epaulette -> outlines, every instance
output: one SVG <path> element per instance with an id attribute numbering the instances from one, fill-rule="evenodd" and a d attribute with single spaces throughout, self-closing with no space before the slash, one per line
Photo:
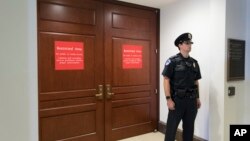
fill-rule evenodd
<path id="1" fill-rule="evenodd" d="M 191 57 L 190 58 L 191 60 L 195 62 L 197 62 L 197 60 Z"/>
<path id="2" fill-rule="evenodd" d="M 181 56 L 177 54 L 172 56 L 169 58 L 169 59 L 174 62 L 178 62 L 178 61 L 182 60 Z"/>

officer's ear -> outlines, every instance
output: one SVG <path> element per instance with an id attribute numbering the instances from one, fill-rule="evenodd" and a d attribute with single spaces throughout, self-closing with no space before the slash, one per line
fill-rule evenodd
<path id="1" fill-rule="evenodd" d="M 177 47 L 178 47 L 179 51 L 180 49 L 180 47 L 181 43 L 179 43 Z"/>

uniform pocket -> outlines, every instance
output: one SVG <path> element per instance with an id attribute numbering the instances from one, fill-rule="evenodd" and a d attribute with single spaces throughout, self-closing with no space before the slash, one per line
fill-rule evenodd
<path id="1" fill-rule="evenodd" d="M 186 66 L 182 65 L 176 65 L 175 70 L 175 80 L 177 81 L 182 80 L 185 75 L 185 74 L 187 71 L 187 70 Z"/>

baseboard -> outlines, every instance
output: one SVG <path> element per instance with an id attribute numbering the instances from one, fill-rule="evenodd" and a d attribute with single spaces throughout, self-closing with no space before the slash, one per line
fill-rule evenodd
<path id="1" fill-rule="evenodd" d="M 166 124 L 160 121 L 158 125 L 158 128 L 159 132 L 164 133 L 165 135 L 166 129 Z M 176 139 L 178 141 L 182 141 L 182 130 L 178 129 L 177 128 Z M 207 140 L 206 140 L 196 136 L 195 135 L 193 141 L 209 141 Z"/>

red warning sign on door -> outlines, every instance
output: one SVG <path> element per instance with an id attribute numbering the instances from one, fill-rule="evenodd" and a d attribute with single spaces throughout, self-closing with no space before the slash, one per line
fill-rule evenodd
<path id="1" fill-rule="evenodd" d="M 142 48 L 143 48 L 142 46 L 134 45 L 123 45 L 122 50 L 122 56 L 123 54 L 122 59 L 123 69 L 138 69 L 142 68 Z"/>
<path id="2" fill-rule="evenodd" d="M 84 43 L 82 42 L 73 42 L 59 41 L 55 41 L 55 70 L 83 70 L 84 68 Z"/>

